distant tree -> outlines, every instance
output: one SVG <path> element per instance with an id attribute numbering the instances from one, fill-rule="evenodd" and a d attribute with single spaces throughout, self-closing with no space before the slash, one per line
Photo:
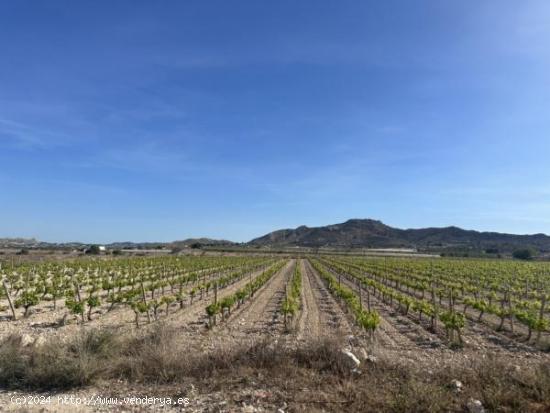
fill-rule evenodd
<path id="1" fill-rule="evenodd" d="M 98 245 L 92 245 L 91 247 L 86 250 L 86 254 L 97 255 L 101 254 L 100 253 L 100 249 Z"/>
<path id="2" fill-rule="evenodd" d="M 29 254 L 29 250 L 25 248 L 21 249 L 18 253 L 17 251 L 17 255 L 27 255 Z"/>
<path id="3" fill-rule="evenodd" d="M 112 254 L 115 255 L 121 255 L 122 253 L 123 252 L 119 249 L 116 249 L 112 251 Z"/>
<path id="4" fill-rule="evenodd" d="M 196 242 L 192 244 L 191 243 L 190 248 L 195 249 L 200 249 L 202 248 L 202 244 L 198 242 Z"/>
<path id="5" fill-rule="evenodd" d="M 525 260 L 529 260 L 533 258 L 534 254 L 533 250 L 529 249 L 530 248 L 527 248 L 523 249 L 519 249 L 514 251 L 512 256 L 516 259 Z"/>

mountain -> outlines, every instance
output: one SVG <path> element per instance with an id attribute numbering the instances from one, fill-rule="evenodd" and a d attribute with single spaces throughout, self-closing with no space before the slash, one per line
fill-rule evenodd
<path id="1" fill-rule="evenodd" d="M 490 250 L 506 253 L 519 248 L 531 248 L 546 253 L 550 252 L 550 237 L 544 234 L 526 235 L 518 235 L 493 232 L 481 232 L 454 227 L 413 229 L 401 229 L 388 226 L 380 221 L 369 219 L 351 219 L 343 223 L 319 227 L 300 226 L 294 229 L 286 229 L 275 231 L 251 241 L 245 245 L 259 247 L 287 247 L 298 246 L 315 248 L 322 247 L 345 248 L 414 248 L 421 250 Z M 180 241 L 168 242 L 117 242 L 105 245 L 109 249 L 168 249 L 201 246 L 219 247 L 240 245 L 230 241 L 205 238 L 193 238 Z M 0 238 L 0 248 L 80 249 L 90 244 L 76 243 L 52 243 L 42 242 L 35 239 L 13 238 Z"/>
<path id="2" fill-rule="evenodd" d="M 454 227 L 414 229 L 400 229 L 391 227 L 379 221 L 370 219 L 352 219 L 343 223 L 319 227 L 313 227 L 301 226 L 295 229 L 285 229 L 276 231 L 250 241 L 249 245 L 260 246 L 340 247 L 344 248 L 357 247 L 384 248 L 411 248 L 428 249 L 432 248 L 441 249 L 448 248 L 497 249 L 502 252 L 524 247 L 530 247 L 542 251 L 550 251 L 550 237 L 544 234 L 526 235 L 519 235 L 490 232 L 481 232 Z"/>
<path id="3" fill-rule="evenodd" d="M 234 242 L 226 240 L 222 240 L 207 238 L 190 238 L 180 241 L 175 241 L 169 244 L 178 247 L 186 247 L 199 244 L 203 246 L 218 246 L 237 245 Z"/>

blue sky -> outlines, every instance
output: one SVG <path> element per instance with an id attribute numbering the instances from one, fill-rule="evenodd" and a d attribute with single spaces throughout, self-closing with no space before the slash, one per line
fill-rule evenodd
<path id="1" fill-rule="evenodd" d="M 550 232 L 550 2 L 545 0 L 379 1 L 93 1 L 1 1 L 0 7 L 0 236 L 32 236 L 47 241 L 175 240 L 198 235 L 245 241 L 277 228 L 324 225 L 356 218 L 375 218 L 400 228 L 455 225 L 473 229 L 520 233 Z"/>

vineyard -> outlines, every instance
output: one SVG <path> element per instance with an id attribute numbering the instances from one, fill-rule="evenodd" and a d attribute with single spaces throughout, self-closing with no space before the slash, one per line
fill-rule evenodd
<path id="1" fill-rule="evenodd" d="M 338 328 L 366 336 L 370 342 L 383 341 L 396 316 L 406 320 L 417 332 L 408 334 L 418 343 L 427 338 L 444 346 L 457 347 L 481 341 L 475 332 L 480 332 L 505 346 L 543 350 L 549 347 L 550 305 L 550 265 L 542 263 L 524 263 L 509 261 L 441 260 L 320 256 L 297 260 L 242 256 L 238 257 L 163 257 L 4 265 L 0 270 L 2 284 L 0 306 L 4 334 L 14 330 L 8 326 L 20 326 L 34 335 L 63 329 L 68 326 L 97 324 L 140 328 L 162 319 L 195 317 L 197 322 L 205 317 L 210 328 L 230 321 L 233 310 L 238 311 L 256 299 L 257 292 L 268 284 L 272 285 L 268 294 L 273 306 L 272 316 L 282 320 L 283 332 L 301 334 L 307 312 L 323 313 L 322 307 L 333 301 L 332 313 L 339 314 Z"/>
<path id="2" fill-rule="evenodd" d="M 10 344 L 15 334 L 21 336 L 20 347 L 35 349 L 45 342 L 63 343 L 88 331 L 109 331 L 117 336 L 148 337 L 160 326 L 176 333 L 169 344 L 174 354 L 205 354 L 206 349 L 238 348 L 272 340 L 282 348 L 303 351 L 321 340 L 337 340 L 343 352 L 361 363 L 375 362 L 377 355 L 406 366 L 415 365 L 445 370 L 485 355 L 501 355 L 511 362 L 528 365 L 547 361 L 550 345 L 550 265 L 540 262 L 364 257 L 325 255 L 297 256 L 244 256 L 171 256 L 95 259 L 33 263 L 4 262 L 0 270 L 0 339 Z"/>
<path id="3" fill-rule="evenodd" d="M 464 345 L 463 331 L 480 330 L 502 335 L 501 340 L 541 349 L 549 349 L 548 335 L 550 324 L 550 310 L 547 305 L 550 295 L 550 266 L 545 264 L 506 262 L 441 260 L 372 259 L 351 258 L 337 259 L 325 257 L 315 263 L 317 270 L 338 276 L 338 285 L 355 286 L 356 294 L 366 296 L 369 310 L 371 297 L 386 310 L 395 310 L 432 334 L 439 336 L 452 346 Z"/>
<path id="4" fill-rule="evenodd" d="M 124 323 L 129 320 L 111 315 L 131 315 L 136 328 L 173 315 L 187 307 L 204 303 L 212 296 L 229 289 L 244 279 L 257 280 L 259 274 L 276 264 L 275 260 L 267 258 L 164 258 L 146 259 L 122 259 L 107 261 L 70 262 L 35 265 L 4 266 L 1 271 L 2 277 L 2 299 L 0 309 L 6 313 L 2 319 L 4 323 L 30 325 L 37 331 L 41 326 L 50 331 L 52 327 L 60 328 L 73 324 L 77 325 Z M 35 319 L 48 319 L 46 323 L 28 323 Z"/>

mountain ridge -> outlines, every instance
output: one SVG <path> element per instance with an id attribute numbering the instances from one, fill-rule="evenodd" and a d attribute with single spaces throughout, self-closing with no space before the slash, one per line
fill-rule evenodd
<path id="1" fill-rule="evenodd" d="M 401 229 L 389 226 L 378 220 L 353 218 L 341 223 L 317 227 L 299 226 L 295 228 L 279 229 L 244 243 L 237 243 L 221 239 L 201 238 L 192 238 L 167 242 L 115 242 L 104 245 L 111 249 L 140 248 L 166 248 L 187 247 L 194 244 L 217 247 L 230 246 L 269 247 L 281 247 L 298 246 L 302 247 L 365 248 L 414 248 L 421 250 L 468 249 L 483 250 L 495 250 L 499 252 L 509 252 L 521 248 L 532 248 L 541 252 L 550 252 L 550 236 L 542 233 L 523 235 L 486 231 L 466 230 L 456 226 Z M 0 238 L 0 248 L 80 248 L 92 244 L 79 242 L 63 243 L 55 243 L 43 242 L 33 238 Z"/>
<path id="2" fill-rule="evenodd" d="M 354 218 L 341 223 L 315 227 L 300 226 L 294 229 L 283 229 L 274 231 L 249 241 L 248 245 L 265 246 L 339 247 L 349 248 L 354 247 L 386 248 L 390 247 L 401 248 L 454 248 L 495 249 L 506 251 L 524 247 L 534 248 L 540 251 L 550 251 L 550 236 L 541 233 L 526 235 L 520 235 L 486 231 L 466 230 L 456 226 L 400 229 L 389 226 L 378 220 Z"/>

